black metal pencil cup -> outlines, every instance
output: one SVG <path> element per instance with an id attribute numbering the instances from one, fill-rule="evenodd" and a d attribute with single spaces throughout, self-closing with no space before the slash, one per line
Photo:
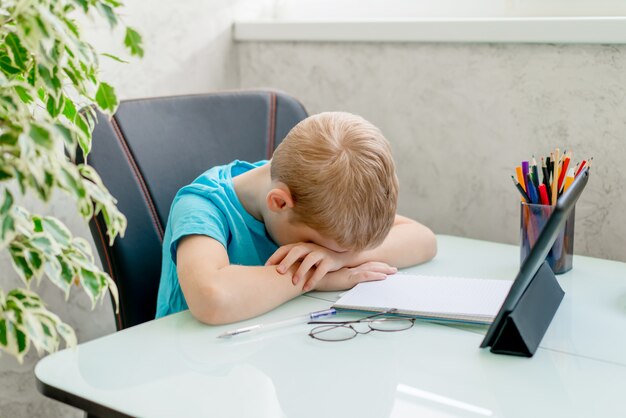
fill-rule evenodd
<path id="1" fill-rule="evenodd" d="M 520 229 L 520 239 L 521 243 L 520 254 L 520 263 L 523 263 L 536 241 L 541 231 L 544 227 L 555 206 L 535 204 L 529 204 L 522 201 L 521 206 Z M 575 206 L 571 211 L 562 229 L 560 230 L 555 242 L 548 254 L 546 260 L 555 274 L 562 274 L 572 269 L 573 257 L 574 226 L 575 214 Z"/>

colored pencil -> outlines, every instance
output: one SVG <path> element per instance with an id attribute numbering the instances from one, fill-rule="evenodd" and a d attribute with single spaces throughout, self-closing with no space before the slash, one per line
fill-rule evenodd
<path id="1" fill-rule="evenodd" d="M 555 148 L 554 159 L 556 163 L 554 166 L 554 171 L 552 179 L 551 189 L 552 193 L 551 199 L 551 203 L 553 206 L 557 204 L 556 203 L 558 196 L 558 179 L 560 174 L 559 171 L 559 148 Z"/>
<path id="2" fill-rule="evenodd" d="M 533 175 L 533 179 L 535 187 L 538 187 L 539 185 L 539 177 L 537 165 L 537 162 L 533 154 L 532 158 L 532 162 L 531 169 Z"/>
<path id="3" fill-rule="evenodd" d="M 539 190 L 540 200 L 541 204 L 545 205 L 549 205 L 550 200 L 549 202 L 547 191 L 546 192 L 547 189 L 545 184 L 540 184 L 538 190 Z"/>
<path id="4" fill-rule="evenodd" d="M 535 204 L 539 203 L 539 198 L 537 190 L 535 187 L 533 177 L 531 173 L 527 173 L 527 184 L 528 186 L 527 193 L 530 199 L 531 203 Z"/>
<path id="5" fill-rule="evenodd" d="M 521 166 L 517 166 L 516 169 L 517 180 L 522 187 L 523 191 L 526 192 L 524 177 Z"/>
<path id="6" fill-rule="evenodd" d="M 520 193 L 522 197 L 522 200 L 527 203 L 531 203 L 531 202 L 528 196 L 523 188 L 521 184 L 518 180 L 516 180 L 514 176 L 511 176 L 512 179 L 516 187 Z"/>
<path id="7" fill-rule="evenodd" d="M 529 172 L 529 162 L 527 161 L 522 161 L 521 163 L 523 178 L 524 185 L 525 187 L 524 188 L 528 194 L 529 187 L 527 183 L 528 178 L 527 177 L 527 176 Z"/>
<path id="8" fill-rule="evenodd" d="M 570 161 L 570 157 L 568 156 L 564 158 L 562 166 L 560 170 L 560 174 L 558 182 L 558 190 L 561 191 L 563 186 L 563 181 L 565 178 L 568 168 Z"/>

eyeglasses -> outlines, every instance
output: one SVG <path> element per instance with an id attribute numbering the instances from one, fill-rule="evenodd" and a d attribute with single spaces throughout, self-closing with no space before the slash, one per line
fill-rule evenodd
<path id="1" fill-rule="evenodd" d="M 360 334 L 367 334 L 373 331 L 388 332 L 394 332 L 403 331 L 411 328 L 415 322 L 415 318 L 411 318 L 398 316 L 384 316 L 392 313 L 392 311 L 387 311 L 356 320 L 348 321 L 312 321 L 307 324 L 322 324 L 313 328 L 308 335 L 312 338 L 322 341 L 335 342 L 350 340 Z M 366 330 L 357 330 L 358 324 L 367 324 Z"/>

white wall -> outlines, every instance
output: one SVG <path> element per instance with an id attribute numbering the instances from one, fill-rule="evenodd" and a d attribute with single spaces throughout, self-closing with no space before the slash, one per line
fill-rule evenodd
<path id="1" fill-rule="evenodd" d="M 273 17 L 279 20 L 341 20 L 364 19 L 400 19 L 445 17 L 519 17 L 542 16 L 623 16 L 626 12 L 626 4 L 621 0 L 461 0 L 277 0 Z"/>
<path id="2" fill-rule="evenodd" d="M 626 148 L 626 45 L 482 44 L 448 43 L 240 42 L 239 50 L 242 87 L 273 86 L 297 96 L 311 113 L 329 110 L 343 110 L 359 114 L 380 127 L 393 146 L 400 182 L 400 212 L 424 222 L 436 232 L 517 244 L 519 240 L 519 197 L 510 177 L 521 160 L 545 154 L 555 147 L 574 150 L 575 161 L 594 156 L 594 164 L 590 181 L 577 206 L 575 253 L 626 261 L 626 195 L 624 191 Z"/>
<path id="3" fill-rule="evenodd" d="M 269 16 L 274 0 L 188 0 L 177 2 L 162 0 L 128 0 L 122 19 L 142 33 L 145 44 L 145 56 L 143 60 L 128 58 L 123 49 L 123 34 L 118 32 L 112 36 L 106 24 L 94 26 L 94 22 L 84 21 L 82 25 L 88 37 L 99 51 L 117 54 L 128 59 L 131 64 L 125 65 L 106 58 L 102 58 L 102 78 L 114 85 L 120 98 L 148 97 L 202 92 L 235 88 L 239 86 L 237 57 L 231 37 L 231 27 L 234 19 L 250 19 Z M 36 391 L 33 369 L 38 357 L 34 352 L 27 356 L 25 364 L 20 365 L 11 357 L 3 354 L 0 358 L 0 416 L 7 417 L 83 417 L 81 411 L 44 397 Z M 93 312 L 90 308 L 90 303 L 80 289 L 74 288 L 69 301 L 65 302 L 61 292 L 44 281 L 38 290 L 51 310 L 75 328 L 80 343 L 115 331 L 112 309 L 108 299 Z M 23 204 L 30 209 L 52 214 L 63 220 L 75 234 L 91 239 L 88 228 L 66 197 L 57 194 L 48 205 L 43 205 L 30 198 L 23 199 Z M 6 253 L 0 253 L 0 287 L 6 291 L 19 285 Z"/>

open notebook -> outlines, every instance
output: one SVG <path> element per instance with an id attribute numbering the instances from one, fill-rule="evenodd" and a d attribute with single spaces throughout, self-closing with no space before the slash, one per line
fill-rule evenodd
<path id="1" fill-rule="evenodd" d="M 333 308 L 380 312 L 395 308 L 397 313 L 419 317 L 442 320 L 488 324 L 493 321 L 508 293 L 512 284 L 512 280 L 502 280 L 416 275 L 400 273 L 389 276 L 386 280 L 361 283 L 342 295 Z"/>

